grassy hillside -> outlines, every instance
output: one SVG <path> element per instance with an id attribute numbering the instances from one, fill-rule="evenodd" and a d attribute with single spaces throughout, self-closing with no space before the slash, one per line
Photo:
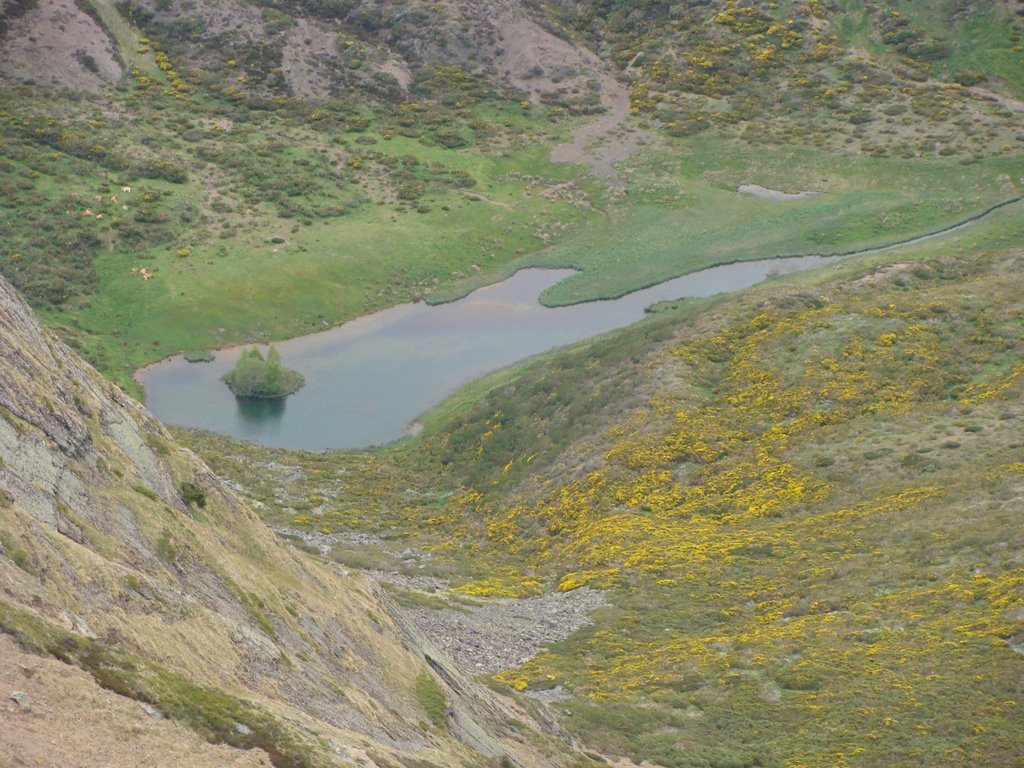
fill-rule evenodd
<path id="1" fill-rule="evenodd" d="M 567 691 L 565 725 L 599 750 L 665 766 L 765 766 L 1011 764 L 1019 757 L 1020 638 L 1024 601 L 1019 520 L 1021 394 L 1019 248 L 981 250 L 968 240 L 845 264 L 829 275 L 805 275 L 756 290 L 747 297 L 684 303 L 634 327 L 504 374 L 418 443 L 377 454 L 302 454 L 245 446 L 208 435 L 188 435 L 218 470 L 240 481 L 275 521 L 323 533 L 361 531 L 384 534 L 382 543 L 337 546 L 342 561 L 452 578 L 455 596 L 491 599 L 597 586 L 612 604 L 596 612 L 594 625 L 495 679 L 517 691 Z M 1008 216 L 988 245 L 1020 236 L 1019 219 Z"/>
<path id="2" fill-rule="evenodd" d="M 1021 37 L 1024 21 L 1019 4 L 945 2 L 941 3 L 916 1 L 877 4 L 872 6 L 850 2 L 840 3 L 839 27 L 842 40 L 893 60 L 901 56 L 928 63 L 931 75 L 969 86 L 984 85 L 1019 99 L 1024 91 L 1019 55 L 1023 52 Z"/>
<path id="3" fill-rule="evenodd" d="M 2 362 L 29 346 L 35 372 L 3 390 L 0 476 L 22 495 L 0 493 L 1 570 L 18 606 L 0 604 L 0 624 L 28 648 L 66 658 L 106 685 L 166 709 L 225 742 L 255 732 L 302 766 L 338 754 L 287 723 L 318 718 L 374 765 L 486 764 L 510 753 L 526 764 L 600 764 L 603 754 L 669 768 L 1016 765 L 1021 761 L 1024 591 L 1020 514 L 1024 204 L 1017 200 L 947 237 L 770 282 L 742 296 L 665 303 L 638 325 L 522 364 L 477 382 L 425 418 L 425 435 L 372 453 L 288 453 L 200 433 L 175 431 L 301 549 L 330 562 L 322 567 L 280 545 L 198 462 L 140 415 L 126 444 L 95 379 L 39 366 L 57 346 L 10 336 Z M 135 394 L 132 370 L 171 353 L 307 333 L 404 300 L 444 301 L 524 266 L 573 266 L 580 272 L 543 296 L 552 305 L 613 296 L 712 264 L 779 255 L 856 251 L 937 231 L 1022 195 L 1022 2 L 792 2 L 289 0 L 208 3 L 85 0 L 65 10 L 91 36 L 25 70 L 32 44 L 64 38 L 27 3 L 0 26 L 0 227 L 0 268 L 66 342 Z M 398 573 L 389 590 L 407 610 L 475 615 L 496 600 L 602 591 L 592 625 L 485 680 L 508 698 L 458 698 L 473 681 L 430 666 L 398 639 L 403 617 L 348 568 Z M 79 438 L 60 482 L 80 481 L 51 505 L 35 458 L 62 447 L 68 423 Z M 597 751 L 587 757 L 540 736 L 561 726 Z M 776 193 L 814 193 L 785 201 L 740 192 L 744 184 Z M 81 514 L 80 486 L 95 489 L 99 513 Z M 529 696 L 557 704 L 558 727 Z M 485 748 L 486 760 L 457 743 L 452 734 Z M 139 531 L 127 542 L 116 533 L 133 520 Z M 249 679 L 248 659 L 258 658 L 262 679 Z M 483 711 L 482 732 L 461 717 Z"/>
<path id="4" fill-rule="evenodd" d="M 26 84 L 9 62 L 0 121 L 2 184 L 0 268 L 68 342 L 132 392 L 134 368 L 178 351 L 294 336 L 405 300 L 445 300 L 524 265 L 575 266 L 582 274 L 549 292 L 544 301 L 557 304 L 615 295 L 710 264 L 772 255 L 853 250 L 931 231 L 1020 193 L 1019 107 L 1012 77 L 1024 55 L 1005 45 L 1020 27 L 1014 8 L 985 4 L 941 10 L 956 20 L 938 30 L 932 3 L 907 4 L 900 12 L 808 3 L 691 5 L 645 2 L 626 14 L 615 4 L 536 3 L 473 10 L 454 3 L 237 3 L 226 0 L 215 9 L 175 3 L 97 1 L 81 5 L 93 37 L 81 41 L 90 51 L 107 44 L 125 75 L 115 86 L 94 83 L 72 91 Z M 589 117 L 601 115 L 590 153 L 620 156 L 615 184 L 594 170 L 585 151 L 566 153 L 574 163 L 551 163 L 548 153 Z M 742 183 L 819 196 L 778 204 L 734 191 Z M 28 12 L 12 21 L 7 35 L 22 41 L 54 30 Z M 926 61 L 898 48 L 941 34 L 944 47 Z M 900 43 L 886 42 L 891 18 L 899 18 Z M 957 83 L 954 75 L 971 62 L 981 72 Z M 62 60 L 53 59 L 54 79 L 69 73 Z"/>
<path id="5" fill-rule="evenodd" d="M 566 32 L 601 48 L 614 64 L 631 75 L 634 112 L 659 119 L 674 136 L 738 128 L 751 141 L 812 143 L 840 150 L 859 143 L 871 152 L 902 154 L 935 151 L 927 140 L 953 123 L 964 128 L 947 134 L 949 140 L 965 150 L 989 148 L 996 135 L 975 131 L 974 118 L 990 112 L 983 99 L 965 87 L 981 86 L 1009 99 L 1020 99 L 1021 33 L 1024 26 L 1019 3 L 958 3 L 935 0 L 896 3 L 780 2 L 671 3 L 654 0 L 633 3 L 538 0 L 539 5 L 559 20 Z"/>

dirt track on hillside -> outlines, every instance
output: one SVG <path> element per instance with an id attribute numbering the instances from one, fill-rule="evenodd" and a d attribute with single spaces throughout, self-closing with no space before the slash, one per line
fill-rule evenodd
<path id="1" fill-rule="evenodd" d="M 630 113 L 631 102 L 626 87 L 606 73 L 600 77 L 602 90 L 601 100 L 606 111 L 594 120 L 584 124 L 575 130 L 571 142 L 559 145 L 552 149 L 550 159 L 554 162 L 566 162 L 584 164 L 591 168 L 591 173 L 605 179 L 612 185 L 622 187 L 624 183 L 613 165 L 631 157 L 648 138 L 643 131 L 626 129 L 624 124 Z"/>

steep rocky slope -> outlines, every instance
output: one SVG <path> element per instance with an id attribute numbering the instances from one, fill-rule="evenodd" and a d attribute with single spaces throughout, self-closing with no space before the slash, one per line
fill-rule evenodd
<path id="1" fill-rule="evenodd" d="M 0 625 L 27 650 L 52 655 L 87 670 L 101 687 L 135 698 L 213 742 L 264 749 L 274 766 L 357 765 L 557 765 L 570 763 L 571 751 L 556 737 L 542 735 L 554 729 L 462 675 L 410 627 L 405 626 L 374 587 L 359 575 L 324 566 L 283 546 L 193 453 L 178 447 L 154 419 L 45 332 L 7 282 L 0 282 Z M 70 700 L 94 701 L 99 694 L 83 675 L 55 673 L 51 662 L 19 663 L 27 670 L 38 666 L 48 671 L 18 680 L 5 660 L 4 696 L 32 685 L 33 713 L 4 714 L 4 722 L 25 725 L 0 729 L 0 757 L 40 764 L 23 738 L 39 716 L 79 741 L 89 734 L 96 749 L 107 749 L 109 732 Z M 12 645 L 4 640 L 0 653 L 9 662 Z M 166 733 L 153 739 L 167 745 L 175 740 Z"/>

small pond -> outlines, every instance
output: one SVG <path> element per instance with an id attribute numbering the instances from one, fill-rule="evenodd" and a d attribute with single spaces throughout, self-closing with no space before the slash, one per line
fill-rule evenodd
<path id="1" fill-rule="evenodd" d="M 827 262 L 822 256 L 806 256 L 735 263 L 700 271 L 612 300 L 554 308 L 542 307 L 537 300 L 542 291 L 573 273 L 569 270 L 526 269 L 498 284 L 479 289 L 460 300 L 441 305 L 405 304 L 362 317 L 335 328 L 276 344 L 285 365 L 304 374 L 307 384 L 301 391 L 281 401 L 238 401 L 219 379 L 236 363 L 242 348 L 220 351 L 213 362 L 189 364 L 180 355 L 138 371 L 137 378 L 145 388 L 148 408 L 165 423 L 209 430 L 277 447 L 312 450 L 365 447 L 402 438 L 415 418 L 474 378 L 530 356 L 636 322 L 654 302 L 704 296 L 750 287 L 770 276 L 806 270 Z"/>

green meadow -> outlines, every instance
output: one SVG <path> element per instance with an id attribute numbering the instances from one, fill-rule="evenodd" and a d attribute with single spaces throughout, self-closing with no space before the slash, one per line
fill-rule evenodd
<path id="1" fill-rule="evenodd" d="M 844 44 L 859 47 L 876 56 L 888 56 L 896 63 L 900 54 L 915 53 L 929 63 L 932 72 L 943 77 L 959 77 L 968 85 L 976 85 L 986 76 L 997 77 L 1002 87 L 1019 98 L 1024 94 L 1024 76 L 1020 65 L 1022 46 L 1019 24 L 1010 20 L 1005 11 L 1009 7 L 994 3 L 977 3 L 969 13 L 957 13 L 956 3 L 937 4 L 923 0 L 898 0 L 869 8 L 863 3 L 841 0 L 835 23 Z M 904 49 L 897 48 L 901 44 L 911 44 Z"/>
<path id="2" fill-rule="evenodd" d="M 580 120 L 556 117 L 556 111 L 492 98 L 391 105 L 386 109 L 338 99 L 312 111 L 294 104 L 270 112 L 241 107 L 203 93 L 171 99 L 155 95 L 139 74 L 111 97 L 137 115 L 99 110 L 84 99 L 46 100 L 27 91 L 15 92 L 0 114 L 5 169 L 0 220 L 9 234 L 0 255 L 6 273 L 64 338 L 130 391 L 140 394 L 131 377 L 136 368 L 178 352 L 294 337 L 402 302 L 451 300 L 524 267 L 572 267 L 580 273 L 547 291 L 541 300 L 550 306 L 613 297 L 715 264 L 786 255 L 846 252 L 883 245 L 946 228 L 1016 195 L 1024 161 L 1001 150 L 991 157 L 931 152 L 907 159 L 851 149 L 841 154 L 797 143 L 768 147 L 716 131 L 693 137 L 652 136 L 637 155 L 618 166 L 625 188 L 619 195 L 579 165 L 550 163 L 550 148 L 567 138 Z M 736 191 L 742 183 L 813 196 L 779 203 Z"/>
<path id="3" fill-rule="evenodd" d="M 1024 160 L 989 159 L 969 165 L 946 159 L 906 160 L 857 156 L 835 157 L 814 149 L 788 148 L 765 151 L 726 141 L 705 140 L 681 142 L 672 149 L 652 149 L 628 164 L 629 194 L 585 227 L 570 233 L 551 247 L 516 260 L 507 271 L 524 266 L 577 269 L 580 273 L 545 291 L 541 302 L 553 306 L 614 297 L 716 264 L 793 255 L 846 253 L 895 243 L 953 226 L 1019 194 L 1010 179 L 1024 171 Z M 745 183 L 789 193 L 814 192 L 814 196 L 784 201 L 769 200 L 736 190 Z M 487 276 L 477 276 L 469 285 L 481 284 Z M 460 285 L 443 296 L 456 296 Z"/>
<path id="4" fill-rule="evenodd" d="M 408 209 L 365 201 L 343 216 L 317 218 L 303 223 L 282 218 L 263 202 L 223 237 L 204 236 L 193 226 L 168 242 L 141 253 L 115 249 L 96 258 L 99 288 L 82 307 L 48 314 L 53 322 L 80 330 L 82 344 L 102 366 L 126 382 L 132 369 L 178 351 L 285 338 L 326 328 L 352 317 L 409 300 L 444 301 L 526 266 L 573 267 L 581 272 L 547 291 L 541 301 L 553 305 L 613 297 L 715 264 L 787 255 L 839 253 L 884 245 L 949 227 L 1012 196 L 1005 172 L 1024 173 L 1024 161 L 986 161 L 966 167 L 953 161 L 846 158 L 838 161 L 814 150 L 784 150 L 766 153 L 725 142 L 683 146 L 678 154 L 653 148 L 627 167 L 628 194 L 615 201 L 588 194 L 581 168 L 549 164 L 543 145 L 492 154 L 422 147 L 412 139 L 394 138 L 377 144 L 391 156 L 410 157 L 463 172 L 475 182 L 470 188 L 430 191 Z M 815 191 L 814 197 L 778 202 L 735 191 L 746 182 L 789 192 Z M 199 194 L 195 188 L 164 183 L 159 187 L 181 206 Z M 576 202 L 543 196 L 544 191 L 575 180 L 579 180 Z M 156 278 L 143 282 L 131 270 L 144 264 Z"/>

